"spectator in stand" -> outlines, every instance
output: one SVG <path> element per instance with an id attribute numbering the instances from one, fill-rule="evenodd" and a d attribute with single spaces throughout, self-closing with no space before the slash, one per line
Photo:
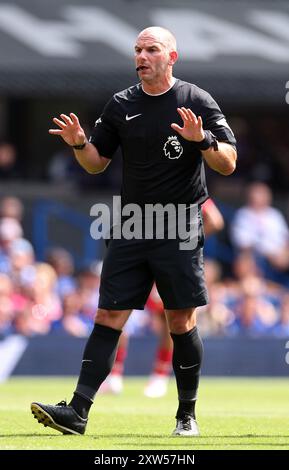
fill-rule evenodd
<path id="1" fill-rule="evenodd" d="M 69 252 L 63 248 L 57 247 L 58 248 L 53 248 L 48 252 L 47 261 L 54 269 L 57 275 L 57 281 L 56 290 L 61 299 L 62 299 L 67 295 L 74 292 L 76 288 L 76 283 L 73 277 L 74 269 L 74 263 L 73 258 Z"/>
<path id="2" fill-rule="evenodd" d="M 16 178 L 17 174 L 16 168 L 17 156 L 16 149 L 14 145 L 3 140 L 0 144 L 0 179 L 4 180 Z"/>
<path id="3" fill-rule="evenodd" d="M 14 312 L 12 296 L 13 292 L 13 286 L 11 281 L 6 274 L 0 274 L 0 339 L 8 335 L 13 332 L 13 326 Z"/>
<path id="4" fill-rule="evenodd" d="M 249 276 L 241 281 L 239 298 L 236 303 L 234 310 L 235 316 L 234 320 L 227 326 L 226 330 L 228 335 L 236 336 L 238 335 L 255 337 L 264 336 L 271 334 L 273 327 L 277 320 L 278 316 L 278 312 L 274 306 L 266 297 L 265 284 L 261 278 L 253 277 Z"/>
<path id="5" fill-rule="evenodd" d="M 286 276 L 281 276 L 281 272 L 289 269 L 289 233 L 288 226 L 285 219 L 279 210 L 271 206 L 272 200 L 272 194 L 270 189 L 266 184 L 259 182 L 255 182 L 249 186 L 247 194 L 247 205 L 237 210 L 231 226 L 231 230 L 232 242 L 238 252 L 246 250 L 252 252 L 257 258 L 259 265 L 263 270 L 265 276 L 279 282 L 289 282 Z"/>
<path id="6" fill-rule="evenodd" d="M 57 276 L 54 269 L 49 264 L 43 263 L 36 263 L 35 268 L 35 274 L 30 283 L 22 287 L 22 293 L 26 301 L 26 305 L 21 314 L 17 315 L 15 325 L 16 330 L 20 333 L 30 336 L 37 334 L 46 334 L 50 331 L 52 322 L 62 318 L 62 308 L 60 300 L 55 291 Z"/>
<path id="7" fill-rule="evenodd" d="M 100 275 L 98 263 L 92 263 L 92 265 L 84 269 L 78 273 L 77 278 L 77 292 L 81 300 L 81 308 L 83 320 L 89 327 L 93 328 L 94 322 L 95 311 L 97 307 L 99 298 L 99 293 Z"/>
<path id="8" fill-rule="evenodd" d="M 53 321 L 52 328 L 53 332 L 57 332 L 64 333 L 77 337 L 87 337 L 92 329 L 92 326 L 90 327 L 85 323 L 81 315 L 82 303 L 81 297 L 79 296 L 77 292 L 69 292 L 64 296 L 62 301 L 63 313 L 62 317 L 54 322 Z"/>
<path id="9" fill-rule="evenodd" d="M 22 228 L 20 224 L 16 219 L 12 218 L 5 217 L 5 218 L 0 219 L 0 272 L 4 273 L 8 273 L 11 267 L 10 256 L 9 250 L 13 241 L 18 239 L 22 237 L 23 233 Z"/>
<path id="10" fill-rule="evenodd" d="M 16 219 L 20 224 L 22 221 L 24 209 L 23 205 L 20 199 L 16 197 L 11 196 L 7 196 L 0 200 L 0 219 L 3 218 L 7 218 L 5 217 Z"/>
<path id="11" fill-rule="evenodd" d="M 31 244 L 28 240 L 22 238 L 18 238 L 12 242 L 9 248 L 10 266 L 9 273 L 8 273 L 14 284 L 15 289 L 18 290 L 24 285 L 32 283 L 34 279 L 35 275 L 35 261 L 34 250 Z"/>
<path id="12" fill-rule="evenodd" d="M 225 334 L 226 326 L 232 322 L 234 318 L 233 311 L 229 308 L 230 290 L 226 284 L 226 283 L 221 280 L 222 276 L 222 270 L 220 265 L 217 261 L 210 259 L 205 259 L 205 276 L 210 298 L 210 303 L 206 306 L 200 307 L 198 308 L 200 330 L 204 337 L 213 336 L 221 336 Z"/>
<path id="13" fill-rule="evenodd" d="M 9 276 L 10 281 L 13 285 L 13 290 L 11 298 L 13 305 L 13 309 L 16 317 L 22 313 L 27 307 L 29 303 L 29 300 L 26 294 L 26 288 L 35 280 L 35 268 L 34 251 L 32 246 L 28 240 L 21 238 L 17 238 L 8 244 L 7 251 L 6 275 Z"/>
<path id="14" fill-rule="evenodd" d="M 246 251 L 242 251 L 237 257 L 234 261 L 233 265 L 233 269 L 235 280 L 231 281 L 230 292 L 231 290 L 231 297 L 238 297 L 241 283 L 249 279 L 254 281 L 256 279 L 263 284 L 263 291 L 267 299 L 268 300 L 279 309 L 280 307 L 283 294 L 283 288 L 278 284 L 268 280 L 264 278 L 263 274 L 261 270 L 257 264 L 256 260 L 252 252 Z"/>

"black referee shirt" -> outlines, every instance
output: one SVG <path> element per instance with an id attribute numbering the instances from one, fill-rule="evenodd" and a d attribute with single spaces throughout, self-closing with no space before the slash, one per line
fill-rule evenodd
<path id="1" fill-rule="evenodd" d="M 115 94 L 105 107 L 101 116 L 96 122 L 90 140 L 96 147 L 100 155 L 111 159 L 120 144 L 123 158 L 122 204 L 136 203 L 142 206 L 146 203 L 163 203 L 185 204 L 200 203 L 208 198 L 204 169 L 204 165 L 201 153 L 192 142 L 185 140 L 170 127 L 172 122 L 178 123 L 182 128 L 182 120 L 177 111 L 178 107 L 190 108 L 197 116 L 201 115 L 204 129 L 212 131 L 219 141 L 235 145 L 236 141 L 218 105 L 208 93 L 195 85 L 177 79 L 172 88 L 162 95 L 148 95 L 143 91 L 140 83 L 127 89 Z"/>

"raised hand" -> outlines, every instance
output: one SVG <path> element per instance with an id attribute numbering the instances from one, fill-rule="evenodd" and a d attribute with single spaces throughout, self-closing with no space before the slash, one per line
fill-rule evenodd
<path id="1" fill-rule="evenodd" d="M 183 121 L 183 127 L 180 127 L 178 124 L 174 123 L 171 124 L 171 127 L 177 132 L 185 139 L 189 141 L 193 141 L 198 142 L 202 141 L 205 137 L 201 115 L 197 118 L 195 114 L 188 108 L 183 107 L 181 108 L 176 108 L 181 117 Z"/>
<path id="2" fill-rule="evenodd" d="M 67 144 L 71 146 L 76 145 L 81 145 L 86 141 L 86 137 L 84 131 L 80 125 L 78 118 L 74 113 L 70 113 L 70 115 L 68 116 L 64 114 L 60 114 L 61 120 L 57 118 L 53 117 L 53 121 L 60 129 L 49 129 L 49 133 L 53 135 L 60 135 Z"/>

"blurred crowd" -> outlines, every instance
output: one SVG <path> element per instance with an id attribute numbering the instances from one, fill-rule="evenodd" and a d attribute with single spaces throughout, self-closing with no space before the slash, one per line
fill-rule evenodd
<path id="1" fill-rule="evenodd" d="M 285 337 L 289 336 L 289 232 L 286 220 L 280 211 L 273 206 L 272 193 L 268 185 L 261 182 L 254 182 L 248 186 L 245 205 L 235 211 L 228 229 L 234 251 L 230 275 L 223 275 L 222 264 L 214 259 L 205 259 L 205 270 L 210 299 L 208 306 L 198 308 L 198 319 L 202 336 L 237 336 L 244 335 L 253 337 L 268 336 Z M 22 202 L 14 197 L 4 197 L 0 202 L 0 338 L 16 332 L 28 337 L 37 335 L 54 334 L 67 334 L 79 337 L 89 336 L 98 302 L 98 293 L 101 267 L 101 263 L 98 259 L 86 268 L 76 272 L 72 255 L 64 247 L 56 247 L 48 250 L 45 262 L 36 259 L 32 243 L 26 239 L 22 224 L 24 215 Z M 136 335 L 145 334 L 155 329 L 155 321 L 154 302 L 149 299 L 145 310 L 134 313 L 128 327 L 129 332 Z"/>

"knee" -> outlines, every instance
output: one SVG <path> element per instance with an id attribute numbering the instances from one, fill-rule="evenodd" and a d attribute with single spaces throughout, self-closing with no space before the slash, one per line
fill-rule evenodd
<path id="1" fill-rule="evenodd" d="M 181 334 L 185 333 L 189 331 L 196 326 L 196 319 L 195 315 L 183 315 L 179 313 L 175 313 L 177 314 L 170 315 L 168 319 L 169 327 L 171 333 L 177 334 Z"/>
<path id="2" fill-rule="evenodd" d="M 120 330 L 122 329 L 128 318 L 130 313 L 130 311 L 114 311 L 103 309 L 98 309 L 95 318 L 95 323 L 115 329 Z"/>
<path id="3" fill-rule="evenodd" d="M 98 309 L 95 318 L 95 323 L 105 326 L 111 326 L 107 324 L 110 323 L 110 316 L 111 318 L 110 311 L 108 310 L 102 309 Z"/>
<path id="4" fill-rule="evenodd" d="M 189 328 L 187 328 L 187 322 L 183 319 L 179 318 L 176 318 L 172 319 L 169 326 L 170 326 L 170 332 L 176 334 L 181 334 L 186 332 L 189 331 Z"/>

